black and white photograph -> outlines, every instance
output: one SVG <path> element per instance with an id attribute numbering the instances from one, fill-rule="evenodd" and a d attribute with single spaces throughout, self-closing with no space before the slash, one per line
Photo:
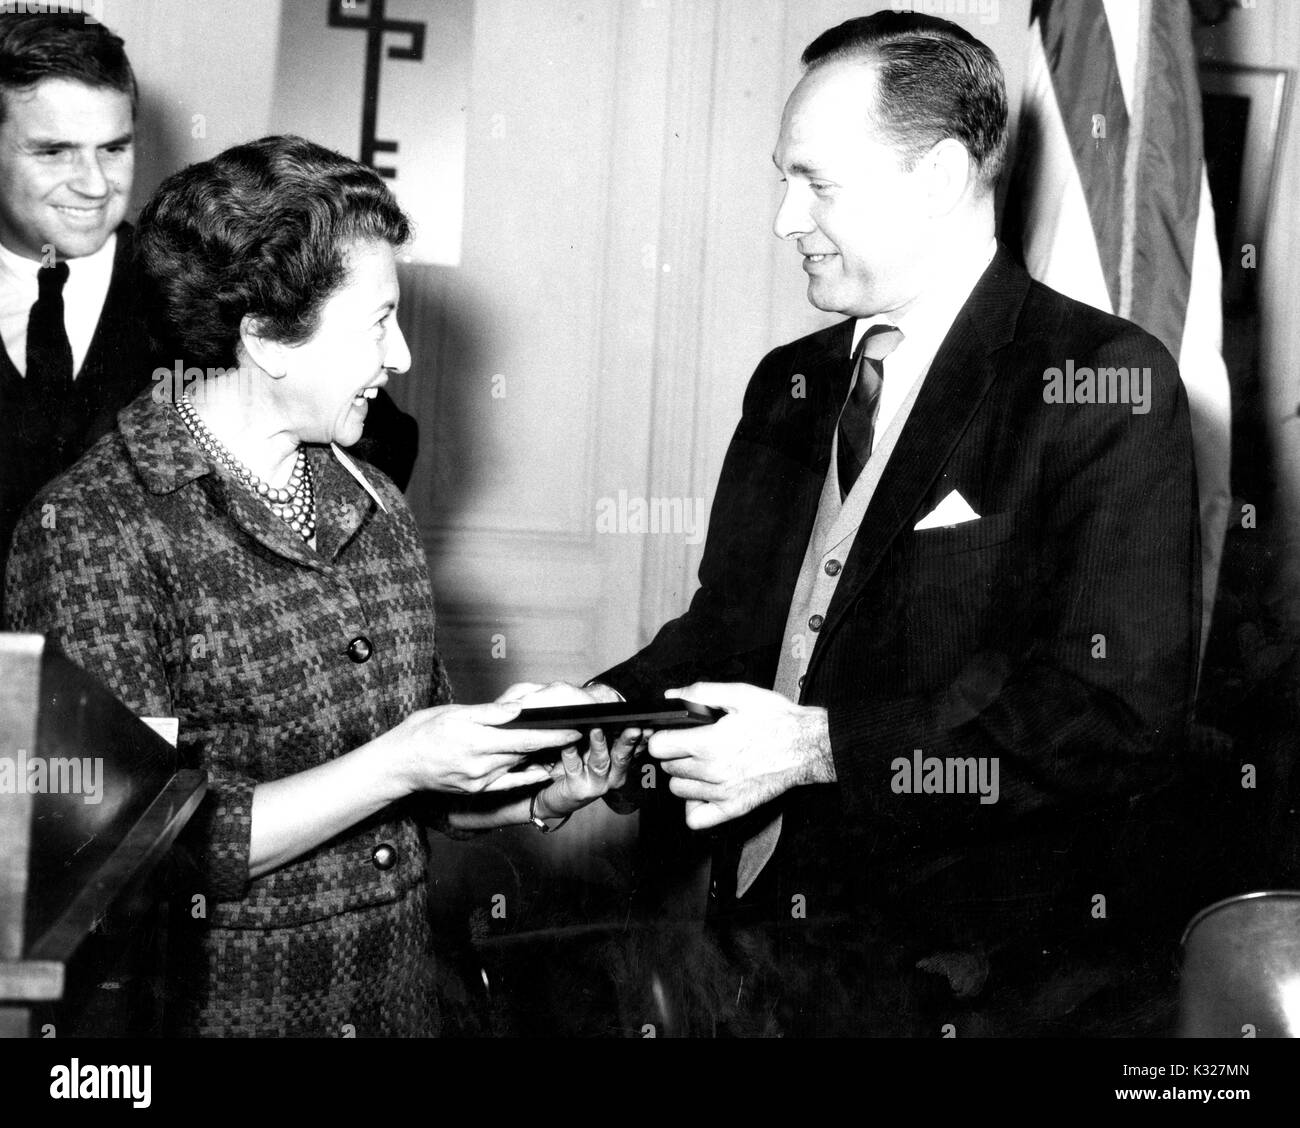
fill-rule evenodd
<path id="1" fill-rule="evenodd" d="M 739 1040 L 785 1041 L 773 1061 L 823 1071 L 826 1040 L 872 1040 L 861 1065 L 833 1050 L 840 1083 L 909 1087 L 908 1109 L 979 1109 L 1259 1104 L 1292 1073 L 1269 1047 L 1300 1034 L 1300 559 L 1300 2 L 1242 0 L 10 0 L 0 4 L 0 1018 L 19 1107 L 193 1110 L 198 1076 L 252 1070 L 269 1112 L 331 1107 L 331 1078 L 395 1068 L 413 1085 L 469 1062 L 539 1115 L 542 1089 L 650 1067 L 668 1088 L 689 1059 L 627 1042 L 689 1041 L 693 1078 L 720 1090 L 761 1066 Z"/>

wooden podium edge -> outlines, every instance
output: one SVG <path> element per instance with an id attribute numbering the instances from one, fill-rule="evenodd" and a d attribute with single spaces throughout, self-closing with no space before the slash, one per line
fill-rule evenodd
<path id="1" fill-rule="evenodd" d="M 30 948 L 23 960 L 0 961 L 0 1005 L 60 999 L 64 989 L 64 968 L 80 944 L 128 886 L 156 866 L 196 810 L 207 789 L 206 773 L 196 769 L 182 769 L 174 774 L 118 845 L 59 917 Z"/>

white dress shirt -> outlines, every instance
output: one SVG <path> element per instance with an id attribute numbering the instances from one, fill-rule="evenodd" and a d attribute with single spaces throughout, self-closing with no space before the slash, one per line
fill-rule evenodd
<path id="1" fill-rule="evenodd" d="M 873 450 L 877 440 L 887 429 L 916 381 L 925 374 L 961 308 L 996 253 L 996 239 L 992 239 L 980 254 L 954 263 L 944 282 L 918 299 L 905 315 L 883 314 L 856 320 L 850 352 L 851 357 L 868 328 L 877 324 L 893 325 L 903 333 L 903 339 L 884 362 L 884 379 L 881 387 L 873 433 Z"/>
<path id="2" fill-rule="evenodd" d="M 112 276 L 116 239 L 114 233 L 100 250 L 89 256 L 67 260 L 69 274 L 63 290 L 65 326 L 72 352 L 74 378 L 81 370 L 100 319 Z M 38 273 L 41 263 L 15 254 L 0 243 L 0 337 L 12 363 L 20 374 L 26 376 L 26 337 L 31 310 L 39 295 Z"/>

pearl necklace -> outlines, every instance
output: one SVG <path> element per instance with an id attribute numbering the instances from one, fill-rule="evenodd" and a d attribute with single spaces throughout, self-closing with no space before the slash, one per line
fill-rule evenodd
<path id="1" fill-rule="evenodd" d="M 316 522 L 313 478 L 304 447 L 298 446 L 294 467 L 286 488 L 272 487 L 237 460 L 203 422 L 186 393 L 174 403 L 182 420 L 207 458 L 221 464 L 268 506 L 272 513 L 287 524 L 308 543 L 315 535 Z"/>

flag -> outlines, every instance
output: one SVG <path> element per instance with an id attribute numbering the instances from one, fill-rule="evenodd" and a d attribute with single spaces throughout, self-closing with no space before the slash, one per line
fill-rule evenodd
<path id="1" fill-rule="evenodd" d="M 1221 267 L 1203 152 L 1201 100 L 1189 4 L 1176 0 L 1035 0 L 1031 10 L 1028 65 L 1015 167 L 1007 203 L 1010 226 L 1018 229 L 1026 266 L 1033 277 L 1056 290 L 1137 323 L 1162 341 L 1177 360 L 1189 401 L 1199 491 L 1203 585 L 1202 654 L 1210 627 L 1230 507 L 1231 404 L 1228 377 L 1222 357 Z"/>

